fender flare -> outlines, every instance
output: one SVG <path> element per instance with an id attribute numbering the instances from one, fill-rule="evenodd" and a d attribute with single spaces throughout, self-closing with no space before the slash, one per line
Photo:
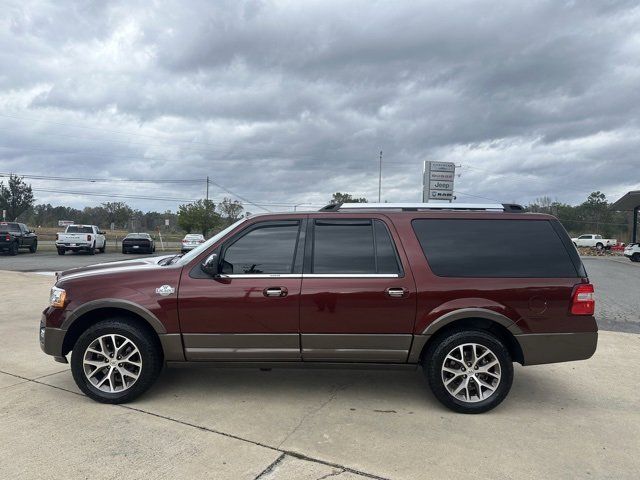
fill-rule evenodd
<path id="1" fill-rule="evenodd" d="M 458 320 L 474 318 L 483 319 L 495 322 L 503 326 L 514 335 L 522 334 L 523 333 L 519 326 L 515 322 L 504 315 L 495 311 L 483 308 L 463 308 L 452 311 L 441 316 L 427 326 L 422 333 L 422 335 L 432 335 L 447 325 Z"/>
<path id="2" fill-rule="evenodd" d="M 114 308 L 128 311 L 141 317 L 153 328 L 156 333 L 161 334 L 167 333 L 166 328 L 158 318 L 148 309 L 128 300 L 116 299 L 99 299 L 85 303 L 73 310 L 64 320 L 60 328 L 67 331 L 71 325 L 80 317 L 92 311 L 105 308 Z"/>
<path id="3" fill-rule="evenodd" d="M 432 322 L 419 334 L 415 334 L 408 357 L 408 363 L 418 363 L 423 350 L 430 338 L 444 327 L 456 321 L 466 319 L 481 319 L 495 322 L 506 328 L 514 337 L 518 343 L 516 335 L 522 334 L 520 327 L 513 321 L 504 315 L 488 309 L 480 308 L 464 308 L 457 309 L 442 315 Z"/>

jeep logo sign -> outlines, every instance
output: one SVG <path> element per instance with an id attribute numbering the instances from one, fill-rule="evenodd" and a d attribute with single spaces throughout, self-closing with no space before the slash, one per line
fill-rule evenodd
<path id="1" fill-rule="evenodd" d="M 455 173 L 455 164 L 451 162 L 436 162 L 424 161 L 423 184 L 423 202 L 427 202 L 430 200 L 445 200 L 452 201 L 453 197 Z"/>

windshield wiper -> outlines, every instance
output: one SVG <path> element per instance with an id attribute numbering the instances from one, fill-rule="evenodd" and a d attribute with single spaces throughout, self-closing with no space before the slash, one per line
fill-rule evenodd
<path id="1" fill-rule="evenodd" d="M 183 253 L 162 259 L 158 264 L 159 265 L 164 266 L 173 264 L 177 262 L 177 260 L 183 256 Z"/>

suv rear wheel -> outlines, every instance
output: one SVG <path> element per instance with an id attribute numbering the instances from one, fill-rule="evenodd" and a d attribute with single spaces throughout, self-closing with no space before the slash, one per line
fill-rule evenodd
<path id="1" fill-rule="evenodd" d="M 18 255 L 19 251 L 18 243 L 17 242 L 13 242 L 9 248 L 9 255 L 14 256 Z"/>
<path id="2" fill-rule="evenodd" d="M 486 331 L 478 330 L 457 330 L 447 335 L 430 345 L 423 358 L 423 369 L 433 393 L 442 404 L 459 413 L 480 413 L 493 409 L 503 401 L 511 388 L 513 377 L 512 359 L 507 349 L 499 339 Z"/>
<path id="3" fill-rule="evenodd" d="M 99 322 L 82 333 L 74 346 L 71 359 L 72 374 L 77 385 L 87 396 L 99 402 L 115 404 L 128 402 L 139 396 L 152 386 L 158 377 L 162 367 L 162 357 L 157 345 L 146 331 L 129 323 L 124 319 L 113 319 Z"/>

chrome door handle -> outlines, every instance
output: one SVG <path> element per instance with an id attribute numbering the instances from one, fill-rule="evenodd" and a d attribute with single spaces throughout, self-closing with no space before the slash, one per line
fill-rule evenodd
<path id="1" fill-rule="evenodd" d="M 386 289 L 386 294 L 391 297 L 394 298 L 401 298 L 405 296 L 407 292 L 406 288 L 400 287 L 391 287 Z"/>
<path id="2" fill-rule="evenodd" d="M 268 287 L 263 290 L 263 295 L 267 297 L 283 297 L 287 295 L 288 291 L 285 287 Z"/>

